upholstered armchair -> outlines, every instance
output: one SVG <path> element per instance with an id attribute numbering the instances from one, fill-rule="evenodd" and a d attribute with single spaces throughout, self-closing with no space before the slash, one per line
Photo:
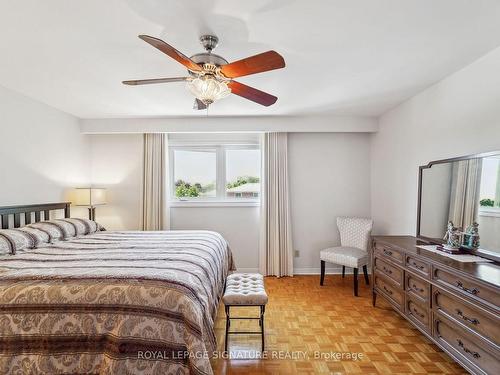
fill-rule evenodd
<path id="1" fill-rule="evenodd" d="M 325 274 L 325 263 L 327 262 L 342 265 L 342 277 L 345 278 L 345 267 L 349 267 L 353 268 L 354 278 L 354 295 L 358 297 L 358 269 L 362 266 L 366 284 L 369 284 L 367 269 L 367 265 L 369 260 L 368 253 L 368 246 L 373 223 L 372 219 L 349 217 L 337 217 L 337 226 L 340 232 L 341 246 L 337 247 L 332 247 L 320 251 L 321 267 L 321 272 L 320 285 L 323 286 Z"/>

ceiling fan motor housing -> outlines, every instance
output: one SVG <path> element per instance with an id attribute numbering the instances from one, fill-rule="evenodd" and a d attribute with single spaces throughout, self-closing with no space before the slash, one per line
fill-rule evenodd
<path id="1" fill-rule="evenodd" d="M 228 61 L 226 60 L 222 57 L 218 55 L 210 53 L 201 53 L 191 56 L 190 58 L 192 61 L 202 66 L 205 64 L 210 64 L 214 65 L 218 67 L 228 64 Z M 192 72 L 188 70 L 189 73 L 196 76 L 197 74 Z"/>
<path id="2" fill-rule="evenodd" d="M 217 36 L 211 35 L 202 35 L 200 38 L 200 43 L 202 44 L 206 51 L 210 53 L 213 50 L 217 47 L 219 40 Z"/>

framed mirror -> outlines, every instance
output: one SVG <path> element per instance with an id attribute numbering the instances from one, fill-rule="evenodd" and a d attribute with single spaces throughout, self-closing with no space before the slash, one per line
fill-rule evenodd
<path id="1" fill-rule="evenodd" d="M 417 218 L 417 237 L 427 242 L 435 244 L 443 243 L 448 221 L 452 221 L 454 225 L 464 231 L 476 222 L 479 226 L 479 249 L 468 249 L 477 255 L 498 260 L 500 256 L 500 151 L 482 154 L 435 161 L 419 168 L 419 188 Z"/>

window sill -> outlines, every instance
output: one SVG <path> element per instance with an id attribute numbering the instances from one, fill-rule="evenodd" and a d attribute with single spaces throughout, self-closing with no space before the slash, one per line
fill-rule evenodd
<path id="1" fill-rule="evenodd" d="M 496 208 L 483 208 L 478 210 L 480 211 L 478 212 L 479 216 L 494 217 L 500 217 L 500 209 Z"/>
<path id="2" fill-rule="evenodd" d="M 260 201 L 169 201 L 168 203 L 169 207 L 174 207 L 172 208 L 181 207 L 240 207 L 260 207 Z"/>

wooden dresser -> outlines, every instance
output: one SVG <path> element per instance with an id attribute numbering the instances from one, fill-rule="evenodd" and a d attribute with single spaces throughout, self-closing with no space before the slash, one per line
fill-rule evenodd
<path id="1" fill-rule="evenodd" d="M 389 302 L 395 310 L 472 374 L 500 374 L 500 263 L 463 263 L 415 246 L 427 244 L 412 236 L 375 236 L 372 243 L 373 279 L 373 305 L 375 306 L 377 296 L 381 296 Z"/>

